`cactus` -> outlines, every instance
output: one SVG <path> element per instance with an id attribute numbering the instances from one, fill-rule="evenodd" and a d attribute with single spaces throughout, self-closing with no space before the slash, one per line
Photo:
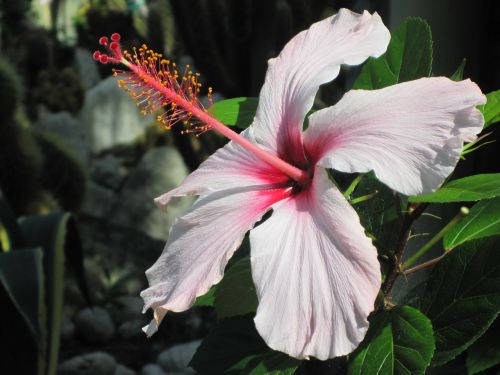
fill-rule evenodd
<path id="1" fill-rule="evenodd" d="M 86 173 L 81 163 L 68 147 L 54 134 L 39 130 L 33 131 L 36 140 L 41 150 L 43 157 L 42 173 L 40 182 L 42 188 L 48 190 L 59 204 L 63 210 L 75 212 L 78 211 L 84 199 L 86 188 Z"/>
<path id="2" fill-rule="evenodd" d="M 171 6 L 179 33 L 185 44 L 187 52 L 192 55 L 198 67 L 210 81 L 217 84 L 217 88 L 226 96 L 257 95 L 262 84 L 267 66 L 267 60 L 276 55 L 283 46 L 291 37 L 311 23 L 320 19 L 331 1 L 323 0 L 308 1 L 304 0 L 242 0 L 238 1 L 224 0 L 184 0 L 171 2 Z M 241 75 L 241 71 L 250 73 Z"/>
<path id="3" fill-rule="evenodd" d="M 13 118 L 2 124 L 2 135 L 0 139 L 0 184 L 5 196 L 10 203 L 17 214 L 33 213 L 34 203 L 40 200 L 40 180 L 42 164 L 42 154 L 30 131 L 19 125 Z"/>
<path id="4" fill-rule="evenodd" d="M 81 84 L 78 74 L 71 68 L 66 68 L 61 71 L 50 71 L 46 70 L 41 72 L 38 78 L 38 83 L 33 92 L 33 101 L 36 103 L 41 103 L 54 112 L 63 111 L 67 111 L 74 114 L 80 110 L 83 104 L 84 98 L 84 90 Z"/>
<path id="5" fill-rule="evenodd" d="M 4 122 L 8 122 L 13 119 L 16 108 L 18 108 L 22 101 L 23 93 L 23 87 L 21 79 L 12 65 L 4 58 L 0 58 L 0 127 Z"/>

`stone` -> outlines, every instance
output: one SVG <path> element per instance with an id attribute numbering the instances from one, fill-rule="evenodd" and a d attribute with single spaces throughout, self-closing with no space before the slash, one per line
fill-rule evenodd
<path id="1" fill-rule="evenodd" d="M 81 213 L 86 214 L 93 217 L 102 218 L 108 218 L 117 200 L 117 196 L 113 190 L 103 187 L 96 183 L 90 180 L 87 185 L 87 189 L 84 201 L 81 208 Z"/>
<path id="2" fill-rule="evenodd" d="M 108 77 L 86 92 L 84 107 L 81 112 L 81 117 L 82 127 L 85 129 L 90 149 L 94 154 L 98 154 L 105 150 L 118 146 L 131 144 L 144 134 L 147 124 L 153 121 L 152 116 L 143 116 L 131 98 L 117 86 L 117 78 L 113 77 Z"/>
<path id="3" fill-rule="evenodd" d="M 76 327 L 75 329 L 75 325 L 71 320 L 65 313 L 63 316 L 60 337 L 61 335 L 61 340 L 65 341 L 69 341 L 74 338 Z"/>
<path id="4" fill-rule="evenodd" d="M 141 375 L 167 375 L 160 366 L 159 366 L 155 364 L 148 364 L 144 366 L 141 371 Z"/>
<path id="5" fill-rule="evenodd" d="M 116 369 L 114 375 L 137 375 L 137 373 L 133 370 L 121 364 L 116 365 Z"/>
<path id="6" fill-rule="evenodd" d="M 118 329 L 118 335 L 122 338 L 126 340 L 130 340 L 139 338 L 145 336 L 141 328 L 147 324 L 143 319 L 135 319 L 133 320 L 127 321 L 121 324 Z"/>
<path id="7" fill-rule="evenodd" d="M 57 372 L 58 375 L 114 375 L 117 366 L 116 361 L 112 356 L 104 352 L 94 352 L 72 358 L 59 364 Z"/>
<path id="8" fill-rule="evenodd" d="M 135 169 L 131 171 L 121 192 L 119 202 L 127 202 L 117 207 L 114 223 L 126 227 L 130 227 L 143 232 L 153 238 L 165 240 L 168 235 L 168 231 L 176 216 L 186 211 L 191 206 L 193 199 L 188 197 L 177 200 L 169 204 L 168 210 L 161 210 L 152 202 L 154 198 L 178 186 L 188 174 L 188 170 L 179 152 L 173 147 L 164 146 L 152 149 L 145 154 Z"/>
<path id="9" fill-rule="evenodd" d="M 157 358 L 157 362 L 163 369 L 169 373 L 172 372 L 181 372 L 187 374 L 193 374 L 197 373 L 191 368 L 188 365 L 200 344 L 201 344 L 201 340 L 196 340 L 188 343 L 172 346 L 172 347 L 163 351 L 159 354 Z"/>
<path id="10" fill-rule="evenodd" d="M 123 323 L 130 320 L 136 319 L 143 316 L 142 311 L 144 303 L 141 297 L 135 296 L 120 296 L 115 299 L 111 313 L 113 318 L 115 322 L 119 323 Z"/>
<path id="11" fill-rule="evenodd" d="M 67 149 L 74 153 L 75 155 L 85 168 L 88 168 L 90 155 L 85 133 L 80 122 L 69 113 L 67 112 L 61 112 L 53 113 L 46 111 L 34 125 L 34 128 L 54 134 L 60 138 L 67 145 Z"/>
<path id="12" fill-rule="evenodd" d="M 87 90 L 91 88 L 100 82 L 101 78 L 97 65 L 96 61 L 94 61 L 92 54 L 89 50 L 80 47 L 76 47 L 74 57 L 74 64 L 77 72 L 78 72 L 82 86 Z"/>
<path id="13" fill-rule="evenodd" d="M 111 154 L 106 154 L 103 158 L 97 159 L 94 163 L 92 168 L 91 175 L 92 179 L 100 185 L 113 190 L 117 190 L 120 186 L 124 179 L 126 175 L 126 171 L 119 161 L 115 156 Z"/>
<path id="14" fill-rule="evenodd" d="M 75 322 L 77 333 L 88 342 L 93 343 L 105 343 L 110 341 L 113 337 L 115 333 L 115 327 L 108 312 L 104 309 L 100 307 L 94 307 L 92 308 L 86 308 L 80 311 L 76 316 L 74 320 Z"/>

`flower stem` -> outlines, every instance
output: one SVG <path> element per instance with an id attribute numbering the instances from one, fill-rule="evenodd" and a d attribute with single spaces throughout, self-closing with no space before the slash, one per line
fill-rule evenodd
<path id="1" fill-rule="evenodd" d="M 411 227 L 415 220 L 419 218 L 428 206 L 427 203 L 417 205 L 413 210 L 407 212 L 400 217 L 400 233 L 392 259 L 392 263 L 382 286 L 382 290 L 386 298 L 390 299 L 391 291 L 398 276 L 401 272 L 401 266 L 400 262 L 402 257 L 411 232 Z"/>
<path id="2" fill-rule="evenodd" d="M 353 180 L 347 189 L 343 192 L 344 197 L 348 198 L 353 192 L 364 176 L 364 174 L 360 174 Z"/>
<path id="3" fill-rule="evenodd" d="M 418 259 L 429 251 L 438 241 L 442 239 L 447 232 L 453 227 L 464 217 L 469 213 L 469 209 L 465 207 L 461 207 L 461 208 L 455 217 L 444 227 L 430 240 L 403 263 L 402 268 L 405 269 L 412 265 Z"/>
<path id="4" fill-rule="evenodd" d="M 428 261 L 416 266 L 403 271 L 403 275 L 408 275 L 421 270 L 432 266 L 439 262 L 442 258 L 443 259 L 446 254 L 447 253 L 445 253 L 440 256 L 432 259 Z"/>

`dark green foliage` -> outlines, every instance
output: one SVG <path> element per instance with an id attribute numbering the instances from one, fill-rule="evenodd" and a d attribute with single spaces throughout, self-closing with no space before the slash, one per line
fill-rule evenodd
<path id="1" fill-rule="evenodd" d="M 4 0 L 0 2 L 0 20 L 2 27 L 2 39 L 9 39 L 21 32 L 28 26 L 30 8 L 31 6 L 31 0 Z"/>
<path id="2" fill-rule="evenodd" d="M 73 113 L 77 113 L 82 107 L 84 99 L 84 90 L 81 84 L 78 74 L 71 68 L 66 68 L 61 71 L 53 70 L 46 70 L 41 72 L 38 78 L 36 86 L 33 91 L 33 102 L 43 104 L 53 112 L 66 111 Z"/>
<path id="3" fill-rule="evenodd" d="M 79 210 L 84 198 L 86 183 L 86 175 L 80 162 L 68 147 L 56 136 L 47 132 L 37 131 L 34 134 L 43 155 L 43 173 L 41 176 L 41 184 L 43 188 L 51 192 L 60 205 L 65 210 L 74 212 Z"/>
<path id="4" fill-rule="evenodd" d="M 179 33 L 186 47 L 186 52 L 194 58 L 198 67 L 209 81 L 217 84 L 216 89 L 228 96 L 238 96 L 245 92 L 255 96 L 262 85 L 269 58 L 277 55 L 286 42 L 298 32 L 306 28 L 312 23 L 324 17 L 328 2 L 319 0 L 314 1 L 284 0 L 259 1 L 245 0 L 236 1 L 226 0 L 185 0 L 170 2 Z"/>
<path id="5" fill-rule="evenodd" d="M 4 122 L 8 121 L 14 117 L 15 111 L 22 101 L 23 89 L 22 82 L 20 77 L 10 62 L 3 58 L 0 58 L 0 128 Z"/>
<path id="6" fill-rule="evenodd" d="M 40 199 L 40 180 L 42 164 L 42 154 L 37 143 L 28 129 L 24 129 L 15 120 L 11 120 L 3 124 L 0 140 L 0 186 L 5 196 L 17 214 L 25 214 L 31 212 L 35 204 Z"/>

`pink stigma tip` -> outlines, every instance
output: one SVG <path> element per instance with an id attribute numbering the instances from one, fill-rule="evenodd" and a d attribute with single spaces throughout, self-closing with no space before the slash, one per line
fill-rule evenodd
<path id="1" fill-rule="evenodd" d="M 100 55 L 99 60 L 100 62 L 104 64 L 108 62 L 108 58 L 109 59 L 107 55 Z"/>
<path id="2" fill-rule="evenodd" d="M 119 44 L 115 41 L 114 41 L 110 44 L 110 48 L 113 50 L 115 50 L 119 48 Z"/>
<path id="3" fill-rule="evenodd" d="M 95 51 L 93 54 L 93 59 L 97 61 L 98 60 L 100 59 L 101 53 L 99 51 Z"/>
<path id="4" fill-rule="evenodd" d="M 111 36 L 111 40 L 115 42 L 116 42 L 120 41 L 121 37 L 120 34 L 116 33 L 113 33 Z"/>
<path id="5" fill-rule="evenodd" d="M 107 45 L 108 41 L 108 38 L 104 36 L 99 39 L 99 44 L 103 45 Z"/>

